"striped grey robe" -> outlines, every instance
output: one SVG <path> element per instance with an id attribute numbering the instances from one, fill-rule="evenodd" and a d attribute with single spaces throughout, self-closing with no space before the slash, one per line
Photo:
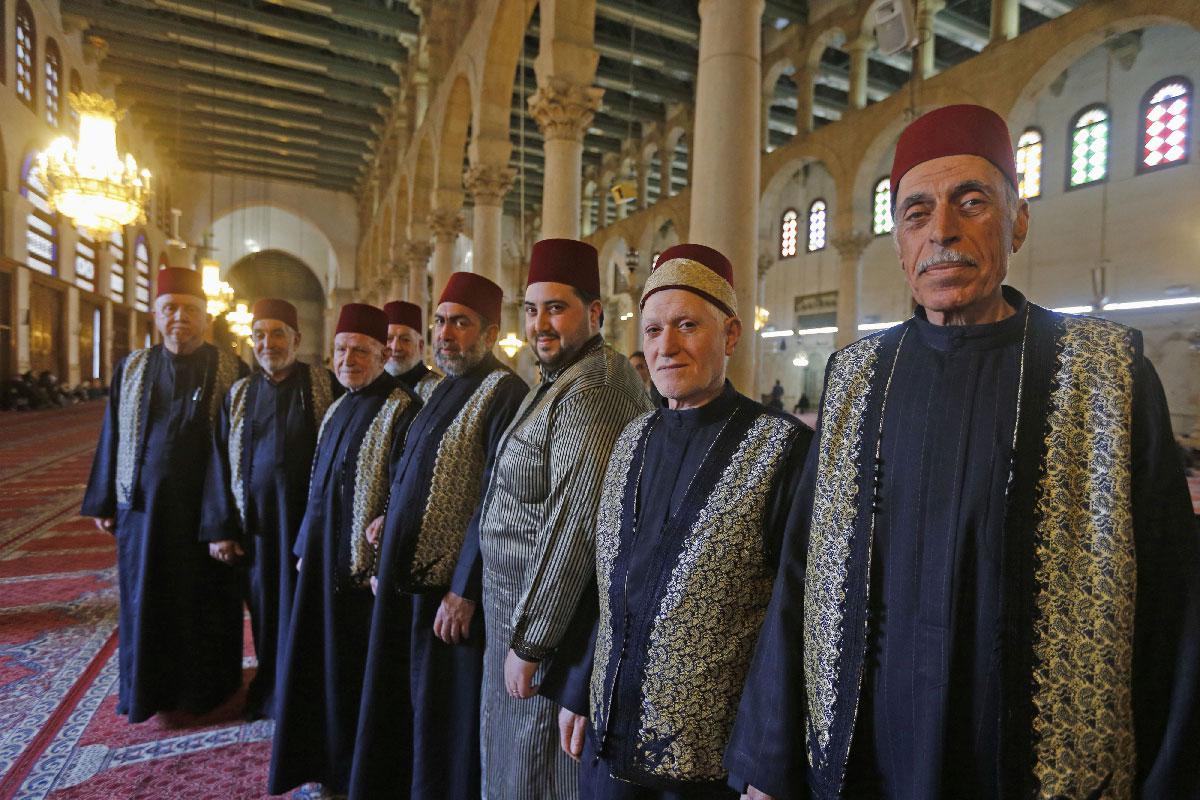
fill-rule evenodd
<path id="1" fill-rule="evenodd" d="M 480 528 L 486 644 L 481 706 L 481 749 L 484 798 L 495 800 L 543 800 L 578 797 L 577 766 L 558 748 L 557 704 L 540 696 L 521 701 L 508 696 L 504 684 L 504 663 L 510 647 L 523 656 L 541 659 L 553 651 L 567 630 L 582 594 L 594 575 L 594 548 L 598 499 L 609 456 L 617 437 L 631 419 L 650 408 L 642 383 L 625 358 L 596 337 L 585 346 L 579 359 L 556 374 L 547 375 L 530 391 L 500 444 L 484 505 Z M 540 684 L 542 668 L 534 679 Z"/>

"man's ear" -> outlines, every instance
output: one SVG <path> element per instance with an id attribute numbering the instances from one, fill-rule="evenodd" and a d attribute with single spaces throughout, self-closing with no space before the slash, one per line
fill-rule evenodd
<path id="1" fill-rule="evenodd" d="M 737 344 L 740 340 L 742 333 L 742 321 L 737 317 L 730 317 L 725 320 L 725 356 L 731 356 Z"/>

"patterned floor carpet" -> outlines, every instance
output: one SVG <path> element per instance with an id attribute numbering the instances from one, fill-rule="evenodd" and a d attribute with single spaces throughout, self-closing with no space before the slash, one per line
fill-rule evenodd
<path id="1" fill-rule="evenodd" d="M 0 414 L 0 800 L 151 798 L 228 798 L 235 800 L 264 798 L 271 729 L 269 723 L 241 724 L 241 694 L 205 717 L 157 717 L 141 725 L 130 725 L 115 713 L 117 592 L 114 545 L 110 536 L 96 532 L 90 521 L 77 516 L 104 407 L 97 402 L 55 411 Z M 247 649 L 245 680 L 253 674 L 252 650 Z"/>

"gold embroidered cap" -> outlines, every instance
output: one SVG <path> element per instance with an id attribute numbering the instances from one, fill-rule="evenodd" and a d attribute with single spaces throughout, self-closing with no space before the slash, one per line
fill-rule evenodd
<path id="1" fill-rule="evenodd" d="M 668 248 L 659 257 L 644 287 L 639 307 L 643 308 L 649 296 L 656 292 L 668 289 L 682 289 L 699 295 L 729 316 L 737 316 L 737 303 L 733 283 L 732 266 L 728 258 L 715 249 L 702 245 L 685 243 Z"/>

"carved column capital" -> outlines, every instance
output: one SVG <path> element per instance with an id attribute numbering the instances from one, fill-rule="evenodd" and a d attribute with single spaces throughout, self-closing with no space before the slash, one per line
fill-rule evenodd
<path id="1" fill-rule="evenodd" d="M 765 278 L 770 270 L 776 262 L 774 258 L 769 253 L 760 253 L 758 257 L 757 271 L 760 279 Z"/>
<path id="2" fill-rule="evenodd" d="M 458 210 L 441 209 L 431 211 L 427 217 L 428 224 L 436 241 L 452 241 L 463 231 L 463 221 Z"/>
<path id="3" fill-rule="evenodd" d="M 537 122 L 543 135 L 547 140 L 562 139 L 581 142 L 584 134 L 601 102 L 604 90 L 597 87 L 584 87 L 558 80 L 552 80 L 540 87 L 528 100 L 529 111 Z"/>
<path id="4" fill-rule="evenodd" d="M 514 169 L 501 165 L 473 165 L 463 174 L 463 186 L 477 205 L 500 205 L 513 184 L 516 173 Z"/>
<path id="5" fill-rule="evenodd" d="M 837 235 L 831 238 L 831 243 L 843 259 L 852 259 L 857 260 L 874 239 L 872 235 L 860 231 L 853 230 Z"/>
<path id="6" fill-rule="evenodd" d="M 401 256 L 410 270 L 421 271 L 425 270 L 433 249 L 429 242 L 408 240 L 399 249 Z"/>

